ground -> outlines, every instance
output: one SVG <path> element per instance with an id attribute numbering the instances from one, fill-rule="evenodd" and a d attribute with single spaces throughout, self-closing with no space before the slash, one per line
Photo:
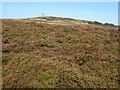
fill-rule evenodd
<path id="1" fill-rule="evenodd" d="M 116 26 L 102 25 L 91 24 L 73 23 L 75 24 L 69 23 L 60 23 L 56 24 L 56 22 L 42 22 L 26 20 L 19 20 L 7 19 L 2 21 L 2 43 L 3 47 L 2 54 L 2 69 L 3 87 L 6 88 L 32 88 L 69 88 L 79 88 L 77 87 L 84 88 L 117 88 L 118 86 L 118 34 L 118 30 Z"/>

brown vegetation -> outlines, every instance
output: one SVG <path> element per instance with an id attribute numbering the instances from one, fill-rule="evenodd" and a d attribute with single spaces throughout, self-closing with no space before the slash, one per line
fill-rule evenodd
<path id="1" fill-rule="evenodd" d="M 2 20 L 3 29 L 2 31 L 3 57 L 2 55 L 3 73 L 3 88 L 20 88 L 24 87 L 25 88 L 29 87 L 38 88 L 52 88 L 59 87 L 69 88 L 73 87 L 88 88 L 117 88 L 118 86 L 118 46 L 118 32 L 117 27 L 113 26 L 98 25 L 90 24 L 86 25 L 82 24 L 66 25 L 58 25 L 43 23 L 31 22 L 27 22 L 16 20 Z"/>

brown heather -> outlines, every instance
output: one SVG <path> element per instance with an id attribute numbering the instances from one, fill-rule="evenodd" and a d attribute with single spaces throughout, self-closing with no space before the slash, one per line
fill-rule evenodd
<path id="1" fill-rule="evenodd" d="M 58 23 L 32 21 L 28 20 L 17 20 L 7 19 L 2 21 L 2 28 L 3 26 L 2 35 L 2 43 L 3 47 L 2 54 L 3 52 L 2 59 L 2 64 L 3 68 L 2 69 L 3 87 L 6 88 L 62 88 L 117 88 L 118 86 L 118 31 L 116 26 L 112 26 L 95 24 L 72 24 L 72 20 L 66 23 L 62 22 L 62 23 L 58 22 Z"/>

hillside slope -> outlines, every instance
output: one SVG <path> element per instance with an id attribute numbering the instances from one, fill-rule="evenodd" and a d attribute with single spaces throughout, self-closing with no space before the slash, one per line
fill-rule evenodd
<path id="1" fill-rule="evenodd" d="M 3 88 L 10 88 L 12 87 L 23 88 L 31 87 L 36 88 L 52 88 L 59 87 L 71 88 L 75 87 L 86 88 L 117 88 L 118 86 L 118 46 L 118 32 L 117 27 L 113 26 L 98 25 L 84 24 L 71 24 L 67 25 L 55 24 L 50 24 L 45 22 L 31 21 L 29 19 L 23 20 L 13 20 L 7 19 L 2 21 L 3 28 L 2 32 L 3 38 L 2 36 L 3 52 L 2 60 L 3 66 Z"/>

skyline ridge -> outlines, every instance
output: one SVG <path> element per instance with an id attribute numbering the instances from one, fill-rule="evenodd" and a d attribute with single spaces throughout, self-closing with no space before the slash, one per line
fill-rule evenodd
<path id="1" fill-rule="evenodd" d="M 118 25 L 118 3 L 116 2 L 3 2 L 2 5 L 2 18 L 20 18 L 35 17 L 41 15 L 43 13 L 49 16 L 67 17 L 71 18 L 87 20 L 94 21 L 98 21 L 104 23 L 112 23 Z"/>

